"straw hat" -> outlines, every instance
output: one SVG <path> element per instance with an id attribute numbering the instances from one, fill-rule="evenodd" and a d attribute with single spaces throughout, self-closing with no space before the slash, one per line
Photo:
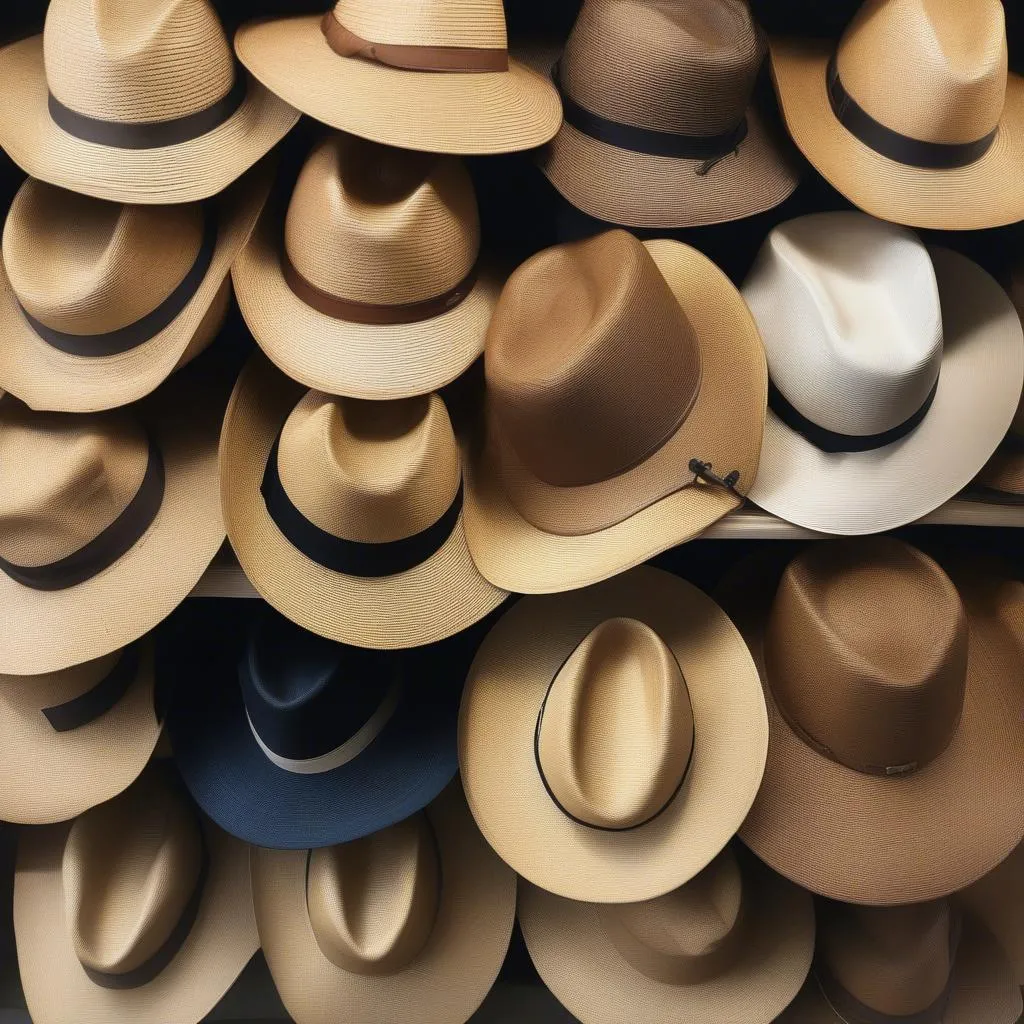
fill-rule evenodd
<path id="1" fill-rule="evenodd" d="M 230 298 L 229 268 L 253 229 L 270 187 L 270 166 L 255 170 L 212 203 L 177 206 L 119 205 L 65 191 L 31 178 L 21 187 L 8 213 L 3 235 L 3 264 L 0 268 L 0 330 L 5 338 L 0 350 L 0 383 L 34 409 L 89 413 L 130 403 L 148 394 L 173 372 L 208 346 L 223 325 Z"/>
<path id="2" fill-rule="evenodd" d="M 488 634 L 471 667 L 462 700 L 459 735 L 460 770 L 473 814 L 490 844 L 523 877 L 560 897 L 605 903 L 634 902 L 660 896 L 693 878 L 718 855 L 740 826 L 756 795 L 766 758 L 767 724 L 757 674 L 741 637 L 721 609 L 690 584 L 651 566 L 569 594 L 527 598 L 514 605 Z"/>
<path id="3" fill-rule="evenodd" d="M 259 947 L 247 861 L 248 848 L 199 816 L 167 768 L 155 765 L 120 797 L 94 808 L 72 822 L 21 833 L 13 900 L 18 959 L 27 1002 L 34 1024 L 192 1024 L 199 1021 L 225 993 Z"/>
<path id="4" fill-rule="evenodd" d="M 935 3 L 930 0 L 865 0 L 836 46 L 827 40 L 772 39 L 771 65 L 783 117 L 794 140 L 816 169 L 836 188 L 865 211 L 888 220 L 924 228 L 982 229 L 1024 220 L 1024 78 L 1008 72 L 1005 15 L 1001 0 L 967 0 L 957 3 Z"/>
<path id="5" fill-rule="evenodd" d="M 297 624 L 330 639 L 365 647 L 392 649 L 430 644 L 467 628 L 500 604 L 508 594 L 490 585 L 476 569 L 465 541 L 462 506 L 463 485 L 459 450 L 445 404 L 437 394 L 385 403 L 336 398 L 303 388 L 278 372 L 262 355 L 255 355 L 239 377 L 226 414 L 221 441 L 221 487 L 224 517 L 231 543 L 247 576 L 264 599 Z"/>
<path id="6" fill-rule="evenodd" d="M 314 851 L 253 850 L 251 859 L 255 909 L 261 943 L 281 998 L 297 1024 L 464 1024 L 479 1006 L 497 976 L 509 944 L 515 912 L 516 877 L 488 847 L 474 825 L 457 782 L 421 813 L 356 842 Z"/>
<path id="7" fill-rule="evenodd" d="M 619 224 L 653 228 L 686 227 L 728 221 L 756 214 L 779 204 L 794 191 L 799 177 L 787 143 L 782 142 L 750 100 L 766 49 L 763 35 L 752 19 L 746 0 L 717 0 L 668 4 L 661 0 L 586 0 L 554 74 L 562 94 L 565 122 L 542 156 L 540 167 L 566 199 L 593 217 Z"/>
<path id="8" fill-rule="evenodd" d="M 919 1022 L 929 1024 L 1016 1024 L 1023 1004 L 1005 955 L 993 938 L 978 922 L 956 913 L 944 899 L 912 907 L 868 908 L 821 901 L 818 906 L 818 932 L 814 971 L 802 993 L 778 1020 L 779 1024 L 853 1024 L 857 1022 Z"/>
<path id="9" fill-rule="evenodd" d="M 556 246 L 529 259 L 508 279 L 489 328 L 485 356 L 489 412 L 487 448 L 468 473 L 466 534 L 475 562 L 492 584 L 523 593 L 562 591 L 600 581 L 691 538 L 740 505 L 757 472 L 766 398 L 766 370 L 760 337 L 742 297 L 718 268 L 693 248 L 668 240 L 643 243 L 618 229 L 577 243 Z"/>
<path id="10" fill-rule="evenodd" d="M 242 63 L 271 90 L 316 120 L 375 142 L 434 153 L 473 154 L 505 153 L 533 148 L 551 139 L 561 123 L 562 111 L 557 92 L 548 78 L 509 57 L 504 9 L 501 0 L 423 0 L 412 6 L 404 0 L 340 0 L 326 14 L 257 21 L 241 26 L 235 37 L 235 49 Z"/>
<path id="11" fill-rule="evenodd" d="M 932 511 L 963 488 L 989 459 L 1010 426 L 1024 383 L 1024 332 L 1009 297 L 989 275 L 963 256 L 944 249 L 927 249 L 914 233 L 856 212 L 817 213 L 787 222 L 771 231 L 742 289 L 764 341 L 771 384 L 760 468 L 747 496 L 766 510 L 806 528 L 839 534 L 863 534 L 893 529 Z"/>
<path id="12" fill-rule="evenodd" d="M 0 145 L 27 173 L 52 184 L 98 198 L 127 203 L 184 203 L 207 198 L 223 190 L 279 142 L 297 121 L 300 114 L 239 70 L 210 0 L 50 0 L 43 33 L 0 49 L 0 83 L 6 100 L 0 113 Z"/>
<path id="13" fill-rule="evenodd" d="M 1019 667 L 1024 647 L 1024 584 L 1000 584 L 982 599 L 972 591 L 961 592 L 933 560 L 900 540 L 883 537 L 809 545 L 780 574 L 777 556 L 738 565 L 723 583 L 718 595 L 748 641 L 764 682 L 771 733 L 765 779 L 739 835 L 763 860 L 790 879 L 824 896 L 867 904 L 906 904 L 944 896 L 975 881 L 1002 860 L 1024 838 L 1024 788 L 1005 784 L 1024 770 L 1024 720 L 1017 711 L 1023 696 Z M 978 794 L 999 792 L 999 801 L 978 800 Z"/>
<path id="14" fill-rule="evenodd" d="M 651 901 L 615 905 L 578 902 L 553 895 L 524 881 L 519 895 L 519 918 L 529 953 L 543 981 L 582 1024 L 616 1024 L 636 1018 L 638 1006 L 646 1024 L 703 1024 L 708 1021 L 742 1021 L 746 1024 L 769 1024 L 794 998 L 807 976 L 812 960 L 815 930 L 812 896 L 773 873 L 749 854 L 727 847 L 704 871 L 678 889 Z"/>
<path id="15" fill-rule="evenodd" d="M 395 399 L 435 391 L 462 373 L 480 355 L 500 284 L 491 270 L 478 271 L 480 228 L 474 186 L 463 164 L 456 159 L 392 149 L 333 132 L 315 147 L 299 175 L 283 227 L 277 211 L 267 210 L 257 232 L 232 271 L 240 305 L 250 329 L 268 356 L 289 376 L 323 392 L 367 399 Z"/>

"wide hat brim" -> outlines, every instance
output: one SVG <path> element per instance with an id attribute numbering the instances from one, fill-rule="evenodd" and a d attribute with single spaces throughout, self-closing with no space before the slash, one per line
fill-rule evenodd
<path id="1" fill-rule="evenodd" d="M 1024 504 L 1024 452 L 997 450 L 968 488 L 965 497 L 978 497 L 990 503 L 1014 505 Z"/>
<path id="2" fill-rule="evenodd" d="M 471 809 L 485 837 L 517 873 L 545 890 L 572 899 L 606 903 L 634 902 L 660 896 L 694 877 L 720 853 L 744 820 L 760 785 L 767 749 L 767 718 L 756 670 L 739 633 L 716 603 L 690 584 L 660 569 L 642 567 L 589 588 L 565 594 L 522 599 L 503 615 L 484 640 L 469 671 L 460 713 L 459 750 L 461 773 Z M 600 623 L 615 617 L 635 618 L 651 627 L 675 655 L 687 685 L 694 718 L 694 751 L 682 786 L 664 810 L 646 824 L 624 831 L 598 830 L 573 820 L 552 801 L 534 755 L 537 717 L 553 677 L 577 645 Z"/>
<path id="3" fill-rule="evenodd" d="M 437 918 L 424 949 L 403 969 L 376 977 L 344 971 L 324 956 L 311 926 L 307 906 L 307 854 L 302 851 L 252 850 L 253 894 L 261 944 L 284 1005 L 298 1024 L 336 1024 L 341 1021 L 405 1024 L 463 1024 L 480 1005 L 498 975 L 510 941 L 515 913 L 516 877 L 489 848 L 474 825 L 456 782 L 425 810 L 437 840 L 442 877 Z"/>
<path id="4" fill-rule="evenodd" d="M 117 202 L 152 204 L 184 203 L 205 199 L 221 192 L 274 147 L 298 121 L 300 113 L 254 80 L 249 79 L 246 97 L 236 112 L 218 127 L 197 138 L 171 146 L 148 149 L 125 149 L 84 141 L 58 127 L 50 115 L 41 34 L 9 45 L 0 52 L 0 77 L 5 89 L 5 103 L 0 115 L 0 144 L 10 157 L 29 174 L 44 181 L 80 193 Z"/>
<path id="5" fill-rule="evenodd" d="M 936 509 L 963 489 L 986 463 L 1004 437 L 1015 415 L 1024 381 L 1024 339 L 1019 318 L 1008 296 L 991 276 L 964 256 L 942 248 L 929 248 L 939 289 L 943 326 L 943 355 L 938 383 L 932 404 L 918 427 L 903 438 L 881 448 L 864 452 L 825 453 L 768 409 L 758 475 L 749 493 L 750 499 L 765 510 L 801 527 L 834 534 L 859 535 L 890 530 L 911 522 Z M 756 298 L 748 295 L 753 309 L 757 308 Z"/>

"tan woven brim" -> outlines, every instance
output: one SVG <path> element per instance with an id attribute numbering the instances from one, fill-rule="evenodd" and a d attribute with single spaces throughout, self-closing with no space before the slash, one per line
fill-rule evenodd
<path id="1" fill-rule="evenodd" d="M 1008 78 L 1004 110 L 995 142 L 981 159 L 966 167 L 944 170 L 916 168 L 888 159 L 861 142 L 834 117 L 827 94 L 826 70 L 833 47 L 832 41 L 777 38 L 770 41 L 771 66 L 783 117 L 796 144 L 821 175 L 858 207 L 882 219 L 920 228 L 970 230 L 995 227 L 1024 220 L 1024 78 L 1011 73 Z"/>
<path id="2" fill-rule="evenodd" d="M 287 541 L 269 515 L 260 488 L 270 450 L 286 418 L 306 389 L 282 375 L 261 353 L 253 356 L 238 380 L 225 417 L 220 448 L 221 486 L 224 519 L 229 537 L 243 570 L 262 597 L 288 618 L 308 630 L 337 641 L 377 649 L 409 648 L 433 643 L 466 629 L 500 604 L 508 595 L 487 582 L 479 573 L 467 548 L 461 515 L 450 538 L 434 555 L 413 569 L 387 577 L 359 578 L 330 570 L 308 558 Z"/>
<path id="3" fill-rule="evenodd" d="M 916 520 L 954 496 L 969 483 L 1001 443 L 1015 415 L 1024 378 L 1024 333 L 1013 305 L 995 280 L 970 260 L 950 250 L 931 248 L 943 315 L 943 356 L 938 386 L 932 405 L 919 426 L 903 439 L 873 451 L 854 453 L 825 453 L 768 410 L 759 472 L 748 496 L 758 505 L 783 519 L 812 530 L 847 535 L 867 534 L 893 529 Z"/>
<path id="4" fill-rule="evenodd" d="M 428 152 L 467 155 L 506 153 L 530 149 L 552 139 L 563 119 L 560 100 L 550 80 L 513 59 L 507 72 L 479 73 L 421 72 L 397 69 L 358 58 L 342 58 L 329 47 L 321 31 L 322 15 L 254 21 L 239 28 L 234 40 L 239 59 L 264 85 L 309 116 L 328 125 L 383 144 Z"/>
<path id="5" fill-rule="evenodd" d="M 220 126 L 195 140 L 156 149 L 128 150 L 86 142 L 61 130 L 50 118 L 47 105 L 48 92 L 44 69 L 42 36 L 35 36 L 0 49 L 0 79 L 4 84 L 4 103 L 0 113 L 0 145 L 29 175 L 73 191 L 118 202 L 166 204 L 196 201 L 218 194 L 274 147 L 297 122 L 300 113 L 251 79 L 246 97 L 236 113 Z"/>
<path id="6" fill-rule="evenodd" d="M 248 866 L 249 847 L 202 819 L 210 861 L 209 871 L 196 920 L 185 942 L 168 966 L 153 980 L 142 987 L 119 990 L 102 987 L 90 980 L 76 956 L 62 896 L 62 855 L 70 823 L 21 832 L 14 889 L 14 918 L 19 966 L 27 1004 L 35 1024 L 110 1024 L 116 1020 L 139 1024 L 193 1024 L 203 1018 L 225 994 L 259 947 Z"/>
<path id="7" fill-rule="evenodd" d="M 426 946 L 404 970 L 380 976 L 360 975 L 337 968 L 320 950 L 309 919 L 306 901 L 307 852 L 253 849 L 251 859 L 256 917 L 263 949 L 281 999 L 290 1015 L 300 1024 L 335 1024 L 339 1021 L 379 1021 L 391 1024 L 462 1024 L 470 1018 L 494 983 L 508 948 L 515 916 L 516 878 L 487 845 L 471 819 L 457 781 L 426 809 L 439 845 L 442 877 L 438 914 Z"/>
<path id="8" fill-rule="evenodd" d="M 1024 504 L 1024 454 L 1015 452 L 1006 453 L 997 451 L 973 481 L 970 488 L 985 488 L 984 497 L 986 501 L 999 503 L 1000 499 L 1007 504 Z"/>
<path id="9" fill-rule="evenodd" d="M 239 305 L 248 326 L 262 349 L 283 372 L 310 387 L 332 394 L 372 400 L 389 400 L 430 393 L 451 382 L 481 355 L 491 315 L 501 289 L 501 282 L 493 272 L 484 270 L 466 298 L 447 313 L 416 323 L 382 326 L 353 323 L 325 315 L 305 304 L 286 283 L 281 267 L 279 215 L 268 209 L 232 271 Z"/>
<path id="10" fill-rule="evenodd" d="M 757 474 L 767 395 L 767 373 L 762 342 L 747 306 L 726 276 L 700 252 L 678 242 L 662 240 L 645 243 L 692 325 L 702 356 L 702 382 L 697 401 L 680 430 L 650 459 L 610 480 L 585 487 L 559 488 L 545 484 L 515 462 L 514 453 L 497 438 L 492 425 L 484 452 L 470 461 L 465 516 L 467 540 L 480 571 L 494 584 L 519 593 L 545 593 L 568 590 L 601 581 L 694 537 L 742 503 L 734 493 L 701 484 L 685 486 L 615 525 L 574 536 L 544 532 L 522 516 L 516 507 L 533 507 L 577 530 L 592 529 L 590 518 L 603 516 L 609 504 L 629 505 L 637 494 L 664 494 L 686 471 L 691 457 L 712 463 L 723 476 L 734 469 L 740 472 L 739 492 L 745 491 Z M 518 502 L 512 503 L 507 490 L 514 490 Z"/>
<path id="11" fill-rule="evenodd" d="M 572 899 L 609 903 L 640 901 L 662 895 L 692 878 L 711 862 L 735 834 L 753 802 L 761 780 L 767 750 L 767 720 L 758 675 L 743 640 L 724 612 L 709 598 L 686 581 L 652 567 L 642 567 L 592 587 L 571 593 L 522 599 L 509 610 L 486 637 L 470 669 L 460 712 L 459 745 L 461 772 L 470 806 L 486 839 L 521 876 L 548 891 Z M 693 754 L 684 784 L 667 808 L 648 824 L 626 831 L 602 831 L 570 819 L 550 798 L 535 761 L 534 740 L 538 713 L 554 675 L 582 639 L 601 622 L 614 617 L 632 617 L 652 627 L 675 654 L 686 682 L 693 711 L 695 736 Z"/>

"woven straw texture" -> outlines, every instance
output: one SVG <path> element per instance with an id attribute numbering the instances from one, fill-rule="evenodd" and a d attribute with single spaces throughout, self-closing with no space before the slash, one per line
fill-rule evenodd
<path id="1" fill-rule="evenodd" d="M 489 48 L 505 49 L 507 43 L 504 8 L 501 0 L 422 0 L 414 5 L 402 0 L 339 0 L 334 7 L 334 17 L 351 31 L 364 38 L 377 43 L 422 46 Z"/>

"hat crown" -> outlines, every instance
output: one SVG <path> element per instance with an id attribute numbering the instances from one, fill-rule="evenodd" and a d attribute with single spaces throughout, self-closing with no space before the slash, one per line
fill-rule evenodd
<path id="1" fill-rule="evenodd" d="M 331 133 L 316 146 L 300 172 L 286 217 L 285 246 L 294 268 L 311 284 L 337 298 L 376 305 L 396 305 L 429 300 L 455 287 L 470 273 L 480 250 L 480 227 L 474 187 L 464 164 L 455 157 L 441 157 L 390 148 L 339 133 Z"/>
<path id="2" fill-rule="evenodd" d="M 47 11 L 44 33 L 44 56 L 49 90 L 57 100 L 78 113 L 101 120 L 134 123 L 167 121 L 198 113 L 222 99 L 230 91 L 235 75 L 233 54 L 210 0 L 52 0 Z"/>
<path id="3" fill-rule="evenodd" d="M 693 715 L 685 679 L 672 651 L 651 627 L 634 619 L 618 618 L 603 621 L 580 642 L 552 681 L 542 709 L 537 740 L 537 759 L 546 784 L 559 806 L 572 817 L 593 827 L 618 830 L 634 827 L 655 817 L 671 800 L 685 777 L 693 746 Z"/>
<path id="4" fill-rule="evenodd" d="M 125 648 L 72 667 L 58 671 L 27 676 L 0 675 L 0 685 L 17 693 L 19 705 L 38 711 L 67 703 L 88 692 L 113 671 L 125 653 Z"/>
<path id="5" fill-rule="evenodd" d="M 396 45 L 473 47 L 504 49 L 508 45 L 503 0 L 417 0 L 416 4 L 403 0 L 339 0 L 334 7 L 334 17 L 352 32 L 371 42 Z"/>
<path id="6" fill-rule="evenodd" d="M 393 974 L 407 967 L 421 953 L 434 927 L 440 900 L 441 865 L 433 832 L 425 813 L 421 813 L 366 837 L 341 845 L 311 851 L 307 879 L 307 906 L 314 935 L 323 954 L 340 969 L 363 975 Z"/>
<path id="7" fill-rule="evenodd" d="M 876 774 L 899 774 L 928 764 L 946 749 L 960 721 L 966 680 L 968 629 L 962 602 L 953 583 L 933 560 L 900 540 L 880 537 L 827 543 L 802 552 L 785 570 L 774 600 L 765 636 L 764 655 L 772 696 L 785 718 L 808 740 L 844 766 Z"/>
<path id="8" fill-rule="evenodd" d="M 941 144 L 961 144 L 978 141 L 996 128 L 1003 111 L 1008 71 L 1005 14 L 1001 0 L 969 0 L 963 3 L 949 3 L 944 0 L 865 0 L 843 35 L 837 51 L 837 67 L 845 89 L 862 108 L 886 127 L 916 140 Z"/>
<path id="9" fill-rule="evenodd" d="M 202 242 L 203 220 L 200 205 L 164 206 L 122 205 L 80 195 L 28 178 L 16 195 L 9 211 L 3 234 L 4 267 L 19 302 L 34 318 L 53 330 L 86 335 L 116 331 L 146 316 L 164 302 L 180 284 L 196 260 Z"/>
<path id="10" fill-rule="evenodd" d="M 524 465 L 541 480 L 557 486 L 578 486 L 608 479 L 635 466 L 660 448 L 687 416 L 697 398 L 701 377 L 700 353 L 692 327 L 650 254 L 638 239 L 624 231 L 616 229 L 580 242 L 556 246 L 531 257 L 511 275 L 496 305 L 486 340 L 485 367 L 489 400 L 502 431 Z"/>

